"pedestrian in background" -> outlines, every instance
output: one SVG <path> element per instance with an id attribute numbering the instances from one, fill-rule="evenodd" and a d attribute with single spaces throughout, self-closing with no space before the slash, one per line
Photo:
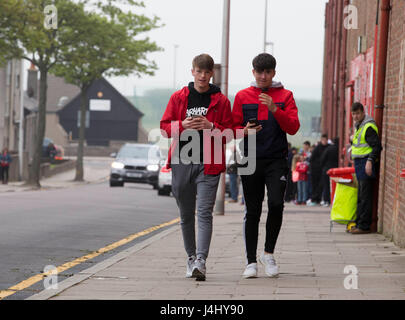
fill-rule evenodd
<path id="1" fill-rule="evenodd" d="M 322 175 L 322 171 L 321 158 L 323 153 L 328 145 L 328 134 L 322 134 L 320 142 L 316 146 L 313 151 L 311 155 L 310 163 L 310 167 L 312 183 L 312 194 L 311 201 L 308 205 L 312 206 L 320 204 L 322 200 L 323 190 Z"/>
<path id="2" fill-rule="evenodd" d="M 312 196 L 312 190 L 311 175 L 311 171 L 309 166 L 312 153 L 311 152 L 311 145 L 309 141 L 305 141 L 303 144 L 303 152 L 304 160 L 307 164 L 308 165 L 307 178 L 306 192 L 307 194 L 307 202 Z"/>
<path id="3" fill-rule="evenodd" d="M 299 174 L 296 170 L 296 165 L 299 160 L 300 155 L 299 154 L 297 149 L 295 147 L 295 152 L 292 159 L 291 170 L 290 169 L 292 176 L 292 199 L 295 205 L 296 204 L 297 204 L 298 191 L 298 187 L 297 182 L 298 182 Z"/>
<path id="4" fill-rule="evenodd" d="M 288 154 L 288 147 L 287 134 L 294 135 L 300 127 L 297 108 L 291 91 L 285 89 L 281 83 L 273 81 L 276 71 L 276 59 L 268 53 L 261 53 L 252 60 L 253 68 L 253 75 L 256 81 L 249 87 L 238 92 L 235 97 L 232 113 L 235 130 L 243 129 L 245 137 L 244 142 L 244 156 L 248 156 L 248 129 L 252 129 L 256 135 L 256 169 L 251 175 L 241 175 L 243 190 L 247 209 L 244 220 L 244 229 L 247 263 L 243 276 L 245 278 L 252 278 L 257 277 L 257 249 L 259 230 L 259 225 L 265 192 L 267 188 L 268 211 L 264 252 L 260 256 L 260 261 L 265 267 L 265 273 L 270 277 L 278 276 L 278 268 L 273 254 L 282 223 L 285 193 L 289 168 L 287 160 Z"/>
<path id="5" fill-rule="evenodd" d="M 308 196 L 307 192 L 308 178 L 308 165 L 303 154 L 301 154 L 298 159 L 298 161 L 296 164 L 296 170 L 298 173 L 298 179 L 297 183 L 298 191 L 297 205 L 306 205 L 306 203 Z"/>
<path id="6" fill-rule="evenodd" d="M 234 203 L 238 202 L 239 188 L 239 177 L 237 173 L 238 165 L 239 162 L 240 164 L 240 157 L 235 145 L 232 145 L 231 150 L 232 153 L 229 160 L 227 167 L 227 173 L 229 176 L 230 191 L 231 195 L 231 200 L 229 200 L 229 203 Z"/>
<path id="7" fill-rule="evenodd" d="M 310 146 L 311 146 L 309 141 L 305 141 L 303 144 L 303 145 L 302 149 L 300 153 L 305 157 L 303 158 L 309 158 L 311 154 L 310 153 Z"/>
<path id="8" fill-rule="evenodd" d="M 50 160 L 51 163 L 54 163 L 55 161 L 55 157 L 57 153 L 57 150 L 54 144 L 52 142 L 48 144 L 46 151 L 47 155 Z"/>
<path id="9" fill-rule="evenodd" d="M 362 234 L 371 232 L 372 214 L 372 206 L 373 188 L 376 177 L 377 165 L 382 147 L 378 134 L 378 128 L 374 120 L 371 116 L 365 114 L 364 107 L 361 103 L 354 103 L 351 109 L 352 115 L 356 130 L 352 143 L 352 158 L 354 161 L 356 175 L 358 182 L 358 194 L 356 226 L 348 231 L 353 234 Z"/>
<path id="10" fill-rule="evenodd" d="M 293 157 L 296 153 L 297 152 L 296 148 L 293 148 L 291 144 L 292 143 L 288 143 L 288 166 L 289 168 L 287 180 L 287 185 L 284 199 L 287 203 L 293 200 L 294 200 L 293 195 L 293 187 L 292 174 L 291 170 Z"/>
<path id="11" fill-rule="evenodd" d="M 8 184 L 9 174 L 9 168 L 10 164 L 12 161 L 12 159 L 9 153 L 8 148 L 3 148 L 3 149 L 0 156 L 0 161 L 1 179 L 3 184 Z"/>
<path id="12" fill-rule="evenodd" d="M 224 145 L 220 146 L 222 150 L 222 157 L 219 165 L 214 157 L 217 149 L 212 146 L 211 139 L 204 139 L 204 131 L 217 129 L 222 132 L 226 129 L 230 129 L 231 133 L 233 128 L 230 102 L 221 92 L 219 87 L 209 83 L 213 75 L 214 61 L 208 54 L 202 54 L 195 57 L 192 62 L 192 74 L 194 81 L 171 96 L 160 123 L 163 135 L 168 138 L 173 138 L 168 157 L 168 167 L 172 167 L 172 192 L 179 208 L 181 221 L 180 222 L 185 249 L 188 256 L 186 264 L 186 277 L 202 281 L 206 280 L 206 261 L 208 256 L 212 234 L 212 214 L 221 172 L 226 170 Z M 197 244 L 195 233 L 195 221 L 196 207 L 197 205 L 198 229 Z M 186 133 L 197 133 L 198 142 Z M 185 141 L 177 135 L 187 135 L 189 139 Z M 200 150 L 197 155 L 193 154 L 194 149 Z M 188 143 L 192 143 L 192 148 L 187 148 Z M 223 139 L 222 144 L 229 142 Z M 188 155 L 184 154 L 188 149 Z M 215 151 L 210 153 L 206 150 Z"/>
<path id="13" fill-rule="evenodd" d="M 322 174 L 323 186 L 323 199 L 324 203 L 323 206 L 329 206 L 331 202 L 330 193 L 330 178 L 327 173 L 329 169 L 338 167 L 338 150 L 339 140 L 338 138 L 334 138 L 331 144 L 327 146 L 323 153 L 321 157 Z"/>

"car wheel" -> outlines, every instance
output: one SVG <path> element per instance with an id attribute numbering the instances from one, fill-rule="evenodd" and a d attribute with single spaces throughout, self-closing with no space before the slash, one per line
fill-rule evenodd
<path id="1" fill-rule="evenodd" d="M 120 182 L 112 181 L 110 179 L 110 187 L 122 187 L 124 186 L 124 182 Z"/>
<path id="2" fill-rule="evenodd" d="M 158 195 L 163 196 L 169 196 L 170 194 L 171 193 L 163 189 L 158 189 Z"/>
<path id="3" fill-rule="evenodd" d="M 153 184 L 153 190 L 158 190 L 159 188 L 158 184 Z"/>

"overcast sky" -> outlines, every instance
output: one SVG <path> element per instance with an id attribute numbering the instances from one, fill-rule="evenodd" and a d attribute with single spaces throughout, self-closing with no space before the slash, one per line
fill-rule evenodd
<path id="1" fill-rule="evenodd" d="M 159 67 L 154 76 L 110 78 L 111 83 L 124 95 L 132 95 L 135 87 L 137 94 L 142 94 L 143 90 L 159 87 L 173 88 L 174 76 L 174 44 L 178 45 L 176 64 L 176 88 L 180 88 L 192 81 L 191 72 L 191 62 L 193 57 L 201 53 L 209 53 L 217 63 L 221 63 L 222 22 L 223 14 L 223 0 L 144 0 L 146 8 L 141 11 L 149 16 L 157 15 L 166 26 L 149 32 L 148 36 L 164 49 L 165 51 L 149 55 Z M 267 40 L 275 44 L 273 53 L 277 60 L 277 74 L 275 80 L 282 82 L 286 88 L 294 91 L 295 97 L 321 99 L 323 56 L 324 22 L 325 0 L 268 0 L 268 11 Z M 229 67 L 229 93 L 233 94 L 250 84 L 253 79 L 251 62 L 254 56 L 263 52 L 264 30 L 265 0 L 231 0 Z M 267 47 L 267 52 L 271 52 L 271 47 Z"/>

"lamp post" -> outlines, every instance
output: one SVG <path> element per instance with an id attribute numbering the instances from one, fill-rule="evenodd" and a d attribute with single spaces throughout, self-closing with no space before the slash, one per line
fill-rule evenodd
<path id="1" fill-rule="evenodd" d="M 271 53 L 272 55 L 274 51 L 274 43 L 272 42 L 268 42 L 267 39 L 267 26 L 268 8 L 268 0 L 265 0 L 265 11 L 264 9 L 265 15 L 264 32 L 263 53 L 264 52 L 266 52 L 266 47 L 270 44 L 272 48 Z"/>
<path id="2" fill-rule="evenodd" d="M 177 62 L 177 49 L 179 46 L 178 44 L 174 44 L 174 65 L 173 69 L 174 67 L 173 74 L 173 88 L 175 91 L 176 87 L 176 82 L 177 82 L 176 78 Z"/>
<path id="3" fill-rule="evenodd" d="M 23 180 L 23 157 L 24 135 L 24 83 L 24 60 L 21 60 L 20 73 L 20 109 L 19 130 L 18 150 L 19 166 L 19 174 L 18 178 L 20 182 Z"/>
<path id="4" fill-rule="evenodd" d="M 228 96 L 228 74 L 229 52 L 229 38 L 230 16 L 230 0 L 224 0 L 223 19 L 222 49 L 221 77 L 221 90 L 225 96 Z M 215 215 L 224 215 L 225 209 L 225 173 L 221 173 L 217 194 L 214 211 Z M 225 156 L 226 159 L 226 153 Z"/>

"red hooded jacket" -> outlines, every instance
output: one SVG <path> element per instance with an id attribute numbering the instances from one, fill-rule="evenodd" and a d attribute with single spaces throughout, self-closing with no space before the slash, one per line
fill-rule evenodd
<path id="1" fill-rule="evenodd" d="M 163 136 L 167 138 L 173 138 L 169 151 L 167 165 L 168 169 L 171 165 L 172 154 L 178 143 L 179 135 L 185 130 L 182 125 L 182 121 L 186 118 L 186 114 L 188 102 L 189 90 L 188 86 L 174 93 L 170 99 L 160 122 L 160 126 Z M 231 108 L 228 98 L 219 92 L 211 95 L 211 101 L 207 112 L 206 117 L 210 122 L 214 123 L 215 128 L 222 132 L 226 129 L 232 129 L 233 126 Z M 204 160 L 204 174 L 215 175 L 225 171 L 225 152 L 222 152 L 222 160 L 220 164 L 215 164 L 214 157 L 214 144 L 204 141 L 204 155 L 209 154 L 209 148 L 211 145 L 211 160 L 208 164 Z M 226 139 L 222 139 L 223 144 L 229 142 L 233 137 Z"/>
<path id="2" fill-rule="evenodd" d="M 233 118 L 234 128 L 236 132 L 237 138 L 241 138 L 236 129 L 241 129 L 245 127 L 249 119 L 256 118 L 262 126 L 264 128 L 256 134 L 256 156 L 258 159 L 263 158 L 269 159 L 276 158 L 287 158 L 288 154 L 288 144 L 286 134 L 294 135 L 298 131 L 300 124 L 298 117 L 298 111 L 291 91 L 284 89 L 281 83 L 273 82 L 272 86 L 268 89 L 265 93 L 272 97 L 273 101 L 277 106 L 276 112 L 272 113 L 266 105 L 262 104 L 259 100 L 259 96 L 263 91 L 259 88 L 254 85 L 238 92 L 235 98 L 232 112 Z M 247 143 L 244 144 L 245 154 L 247 149 Z"/>

